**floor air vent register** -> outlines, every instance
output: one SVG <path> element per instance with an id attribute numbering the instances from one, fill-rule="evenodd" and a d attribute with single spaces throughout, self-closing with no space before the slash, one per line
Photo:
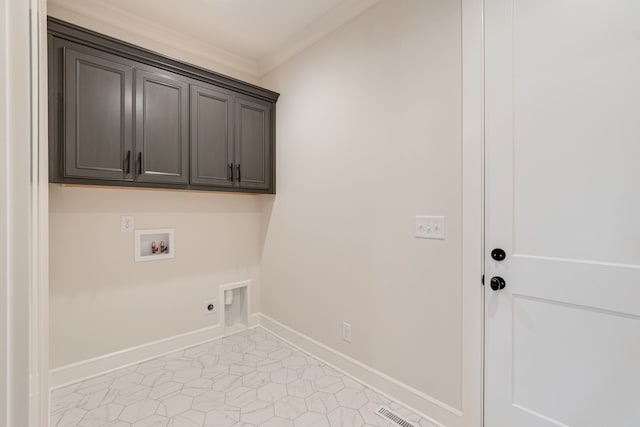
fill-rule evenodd
<path id="1" fill-rule="evenodd" d="M 383 406 L 380 406 L 375 413 L 381 417 L 399 426 L 406 427 L 416 427 L 416 426 L 403 418 L 389 409 Z"/>

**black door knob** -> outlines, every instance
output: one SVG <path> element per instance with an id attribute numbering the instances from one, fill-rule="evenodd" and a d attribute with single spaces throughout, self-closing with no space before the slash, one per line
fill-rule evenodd
<path id="1" fill-rule="evenodd" d="M 499 276 L 495 276 L 491 278 L 490 283 L 491 288 L 493 291 L 497 291 L 505 288 L 506 284 L 505 280 L 501 277 Z"/>
<path id="2" fill-rule="evenodd" d="M 506 258 L 506 254 L 504 250 L 500 248 L 494 248 L 491 253 L 491 257 L 496 261 L 502 261 Z"/>

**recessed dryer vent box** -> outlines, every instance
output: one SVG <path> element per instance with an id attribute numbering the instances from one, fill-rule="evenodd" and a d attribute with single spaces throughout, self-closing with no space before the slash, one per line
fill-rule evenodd
<path id="1" fill-rule="evenodd" d="M 174 229 L 144 229 L 135 231 L 135 262 L 163 260 L 175 258 Z"/>
<path id="2" fill-rule="evenodd" d="M 221 309 L 221 322 L 224 327 L 224 333 L 225 335 L 245 329 L 249 326 L 249 313 L 251 312 L 250 303 L 250 291 L 251 281 L 243 281 L 224 285 L 219 287 L 220 293 L 219 298 Z"/>

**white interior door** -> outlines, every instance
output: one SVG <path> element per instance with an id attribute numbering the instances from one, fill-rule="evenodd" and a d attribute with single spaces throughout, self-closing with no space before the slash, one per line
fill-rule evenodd
<path id="1" fill-rule="evenodd" d="M 588 427 L 640 427 L 640 0 L 485 0 L 486 249 L 485 324 L 485 427 L 565 426 Z M 490 278 L 504 277 L 506 288 L 492 291 Z M 506 259 L 496 262 L 490 255 L 493 248 L 505 249 Z"/>

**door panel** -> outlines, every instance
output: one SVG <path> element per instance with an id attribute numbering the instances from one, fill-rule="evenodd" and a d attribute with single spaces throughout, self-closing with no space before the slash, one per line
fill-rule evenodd
<path id="1" fill-rule="evenodd" d="M 271 188 L 271 147 L 272 143 L 271 116 L 272 108 L 270 103 L 251 98 L 238 96 L 236 100 L 236 130 L 235 139 L 236 161 L 240 176 L 238 180 L 240 188 L 265 190 Z"/>
<path id="2" fill-rule="evenodd" d="M 634 189 L 640 180 L 640 125 L 637 102 L 640 97 L 640 3 L 634 0 L 593 0 L 586 2 L 543 0 L 486 0 L 485 92 L 486 253 L 499 246 L 507 251 L 506 261 L 486 260 L 487 278 L 498 275 L 506 279 L 506 288 L 495 293 L 486 285 L 485 330 L 485 425 L 491 427 L 568 426 L 640 426 L 640 388 L 640 303 L 640 193 Z"/>
<path id="3" fill-rule="evenodd" d="M 191 180 L 192 184 L 228 187 L 233 186 L 233 169 L 228 167 L 234 163 L 232 122 L 233 106 L 232 108 L 233 95 L 211 86 L 191 85 Z"/>
<path id="4" fill-rule="evenodd" d="M 627 195 L 628 182 L 640 180 L 640 169 L 636 166 L 640 155 L 640 143 L 633 143 L 640 133 L 637 101 L 640 97 L 639 25 L 640 3 L 632 0 L 592 0 L 588 2 L 515 0 L 513 4 L 514 41 L 513 70 L 513 128 L 516 144 L 514 148 L 515 194 L 527 194 L 514 200 L 515 251 L 527 254 L 601 262 L 636 264 L 640 258 L 640 230 L 635 226 L 640 212 L 640 198 Z M 616 226 L 603 223 L 602 219 L 616 217 Z M 635 239 L 625 237 L 625 230 L 635 230 Z"/>
<path id="5" fill-rule="evenodd" d="M 172 76 L 168 76 L 160 70 L 156 73 L 136 69 L 136 147 L 138 164 L 137 181 L 176 183 L 188 183 L 189 157 L 188 145 L 189 129 L 188 83 Z"/>
<path id="6" fill-rule="evenodd" d="M 640 355 L 635 344 L 640 341 L 640 318 L 598 308 L 562 303 L 556 301 L 513 295 L 513 406 L 524 412 L 539 418 L 543 416 L 567 425 L 584 426 L 626 425 L 636 425 L 640 417 L 640 408 L 637 403 L 640 374 L 637 369 L 629 369 L 637 365 Z M 620 425 L 611 422 L 620 419 Z"/>
<path id="7" fill-rule="evenodd" d="M 88 49 L 84 53 L 67 47 L 64 49 L 65 107 L 65 119 L 64 170 L 67 177 L 97 178 L 116 180 L 132 180 L 130 158 L 132 146 L 132 67 L 110 60 L 108 55 Z"/>

